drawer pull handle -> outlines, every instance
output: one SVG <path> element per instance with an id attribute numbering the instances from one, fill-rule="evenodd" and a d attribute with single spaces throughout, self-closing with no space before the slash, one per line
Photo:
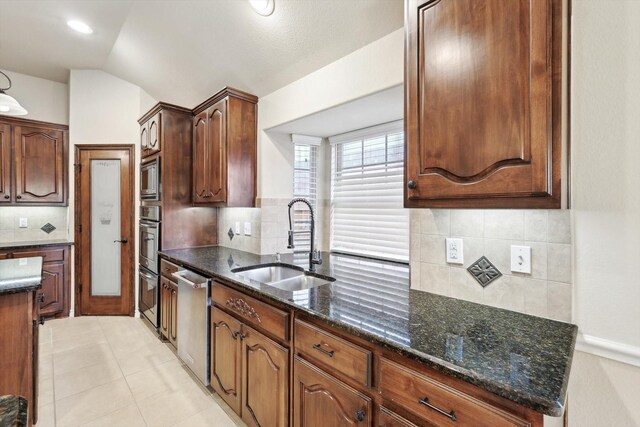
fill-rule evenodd
<path id="1" fill-rule="evenodd" d="M 449 418 L 453 421 L 457 421 L 457 417 L 452 409 L 449 413 L 429 403 L 428 397 L 423 397 L 425 398 L 418 399 L 418 402 L 439 413 Z"/>
<path id="2" fill-rule="evenodd" d="M 322 344 L 317 343 L 319 344 L 313 344 L 313 348 L 321 352 L 330 357 L 334 357 L 333 356 L 335 352 L 334 350 L 327 350 L 323 348 L 322 349 Z"/>
<path id="3" fill-rule="evenodd" d="M 254 318 L 258 323 L 262 323 L 260 317 L 253 307 L 252 307 L 241 298 L 230 298 L 226 301 L 225 305 L 231 309 L 244 316 L 250 318 Z"/>

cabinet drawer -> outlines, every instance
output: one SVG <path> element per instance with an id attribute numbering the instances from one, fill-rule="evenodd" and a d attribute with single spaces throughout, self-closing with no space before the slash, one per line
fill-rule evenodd
<path id="1" fill-rule="evenodd" d="M 417 415 L 425 420 L 438 426 L 480 426 L 492 427 L 511 426 L 530 426 L 529 422 L 503 410 L 470 396 L 414 370 L 398 364 L 381 356 L 380 363 L 380 377 L 379 390 L 383 398 L 393 402 Z"/>
<path id="2" fill-rule="evenodd" d="M 378 423 L 379 427 L 417 427 L 415 424 L 396 414 L 388 409 L 384 407 L 380 407 L 379 414 L 379 419 Z"/>
<path id="3" fill-rule="evenodd" d="M 218 306 L 232 312 L 241 318 L 244 322 L 257 327 L 275 336 L 284 340 L 289 340 L 289 314 L 251 297 L 227 287 L 219 283 L 214 282 L 212 286 L 212 299 Z"/>
<path id="4" fill-rule="evenodd" d="M 371 376 L 371 370 L 372 352 L 349 342 L 330 333 L 297 319 L 295 323 L 295 349 L 309 358 L 317 362 L 343 374 L 366 387 L 370 386 Z"/>
<path id="5" fill-rule="evenodd" d="M 178 266 L 174 264 L 163 259 L 161 259 L 160 266 L 160 268 L 161 274 L 174 281 L 177 280 L 173 277 L 172 273 L 178 271 Z"/>
<path id="6" fill-rule="evenodd" d="M 65 248 L 57 248 L 55 249 L 46 249 L 23 251 L 17 251 L 13 252 L 13 258 L 41 257 L 43 257 L 43 262 L 65 261 Z"/>

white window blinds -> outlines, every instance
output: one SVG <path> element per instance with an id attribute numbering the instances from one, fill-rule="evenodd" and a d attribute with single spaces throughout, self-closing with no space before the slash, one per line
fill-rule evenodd
<path id="1" fill-rule="evenodd" d="M 330 138 L 332 149 L 331 220 L 330 250 L 408 262 L 409 258 L 409 210 L 403 208 L 403 184 L 404 140 L 401 121 Z"/>
<path id="2" fill-rule="evenodd" d="M 293 193 L 294 197 L 301 197 L 309 200 L 317 213 L 317 168 L 318 146 L 305 144 L 295 143 L 294 170 L 294 186 Z M 292 220 L 294 223 L 294 231 L 298 232 L 303 231 L 304 233 L 294 235 L 294 241 L 295 251 L 310 251 L 310 234 L 306 232 L 310 231 L 310 217 L 308 207 L 300 202 L 294 205 Z"/>

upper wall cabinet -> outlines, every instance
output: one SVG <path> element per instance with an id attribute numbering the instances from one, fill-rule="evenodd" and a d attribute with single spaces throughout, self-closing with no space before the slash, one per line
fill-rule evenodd
<path id="1" fill-rule="evenodd" d="M 161 112 L 158 112 L 145 122 L 141 124 L 140 136 L 141 152 L 141 157 L 144 158 L 157 153 L 161 151 L 161 134 L 160 130 Z"/>
<path id="2" fill-rule="evenodd" d="M 406 131 L 405 207 L 492 208 L 559 208 L 561 203 L 562 29 L 562 0 L 407 0 L 405 83 L 405 123 Z"/>
<path id="3" fill-rule="evenodd" d="M 240 207 L 255 207 L 256 189 L 256 110 L 257 97 L 231 88 L 226 88 L 221 91 L 194 109 L 193 130 L 193 155 L 194 159 L 193 174 L 193 202 L 197 205 Z"/>
<path id="4" fill-rule="evenodd" d="M 68 181 L 68 152 L 67 127 L 65 126 L 12 118 L 0 118 L 0 203 L 14 205 L 42 205 L 63 206 L 67 205 Z"/>

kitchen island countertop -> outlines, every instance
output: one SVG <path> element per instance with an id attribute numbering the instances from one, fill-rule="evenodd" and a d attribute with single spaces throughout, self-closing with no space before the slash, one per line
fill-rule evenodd
<path id="1" fill-rule="evenodd" d="M 42 257 L 30 257 L 28 258 L 8 259 L 0 260 L 0 295 L 5 294 L 28 292 L 41 288 L 43 259 Z"/>

